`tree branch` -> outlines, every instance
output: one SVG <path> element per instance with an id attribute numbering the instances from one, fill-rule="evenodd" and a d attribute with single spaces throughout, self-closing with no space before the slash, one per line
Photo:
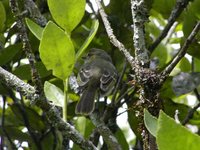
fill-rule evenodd
<path id="1" fill-rule="evenodd" d="M 200 21 L 199 21 L 194 28 L 188 37 L 180 50 L 177 55 L 173 58 L 169 64 L 162 72 L 163 73 L 161 73 L 164 79 L 160 82 L 163 82 L 171 72 L 177 64 L 184 56 L 186 53 L 189 46 L 192 42 L 195 37 L 200 29 Z"/>
<path id="2" fill-rule="evenodd" d="M 64 141 L 70 139 L 75 143 L 81 147 L 82 149 L 91 150 L 95 150 L 97 149 L 90 141 L 84 140 L 84 138 L 80 135 L 78 131 L 74 129 L 75 128 L 68 123 L 63 121 L 63 120 L 60 116 L 59 112 L 56 108 L 56 107 L 51 106 L 51 104 L 43 97 L 39 96 L 36 92 L 35 88 L 24 82 L 14 75 L 0 67 L 0 74 L 1 82 L 2 82 L 13 89 L 14 89 L 19 92 L 23 95 L 27 97 L 29 99 L 44 111 L 48 120 L 51 125 L 51 126 L 56 127 L 60 130 L 63 136 L 63 139 Z"/>
<path id="3" fill-rule="evenodd" d="M 5 114 L 6 108 L 5 110 L 6 104 L 6 98 L 7 97 L 3 96 L 3 106 L 1 118 L 1 126 L 2 130 L 5 135 L 5 136 L 8 140 L 13 150 L 17 150 L 17 147 L 16 146 L 11 139 L 10 135 L 8 134 L 4 126 L 5 126 Z M 1 138 L 1 146 L 2 150 L 4 149 L 4 135 L 2 135 Z"/>
<path id="4" fill-rule="evenodd" d="M 182 122 L 182 125 L 184 125 L 188 123 L 189 121 L 193 116 L 196 110 L 200 107 L 200 103 L 197 104 L 197 105 L 190 110 L 185 118 Z"/>
<path id="5" fill-rule="evenodd" d="M 116 138 L 110 130 L 99 118 L 96 113 L 94 113 L 90 115 L 90 118 L 93 123 L 96 127 L 98 131 L 103 137 L 103 138 L 108 146 L 110 150 L 120 150 L 122 149 L 118 142 Z"/>
<path id="6" fill-rule="evenodd" d="M 30 18 L 31 18 L 38 24 L 43 27 L 47 24 L 47 20 L 46 19 L 41 13 L 36 4 L 31 0 L 25 0 L 25 6 L 26 10 L 28 10 Z"/>
<path id="7" fill-rule="evenodd" d="M 189 121 L 193 116 L 195 112 L 200 106 L 200 95 L 198 91 L 196 90 L 198 89 L 194 89 L 194 92 L 198 100 L 198 104 L 191 109 L 188 113 L 184 120 L 182 121 L 182 125 L 184 125 L 188 123 Z"/>
<path id="8" fill-rule="evenodd" d="M 133 69 L 135 64 L 134 61 L 134 59 L 130 54 L 123 44 L 117 39 L 113 32 L 113 28 L 112 30 L 110 23 L 107 18 L 107 15 L 104 10 L 100 2 L 100 0 L 95 0 L 100 14 L 105 27 L 107 33 L 111 43 L 121 51 L 125 56 L 125 57 L 132 67 Z"/>
<path id="9" fill-rule="evenodd" d="M 134 33 L 133 38 L 135 50 L 135 53 L 136 63 L 140 66 L 148 67 L 149 65 L 149 53 L 147 49 L 146 50 L 145 40 L 144 25 L 146 21 L 147 23 L 148 17 L 147 12 L 148 14 L 148 12 L 146 8 L 144 0 L 131 0 L 131 6 L 133 22 Z"/>
<path id="10" fill-rule="evenodd" d="M 23 49 L 29 62 L 31 68 L 32 80 L 34 84 L 36 87 L 37 93 L 42 94 L 43 94 L 43 88 L 40 77 L 35 65 L 35 57 L 34 55 L 29 41 L 27 32 L 25 24 L 24 19 L 20 11 L 18 4 L 18 2 L 14 0 L 10 0 L 10 5 L 12 12 L 17 19 L 17 22 L 16 22 L 19 29 L 20 35 L 21 40 L 23 45 Z"/>
<path id="11" fill-rule="evenodd" d="M 168 32 L 176 20 L 180 15 L 184 9 L 185 9 L 188 4 L 190 0 L 177 0 L 176 4 L 172 11 L 171 12 L 170 16 L 168 20 L 168 24 L 167 24 L 162 32 L 153 44 L 149 47 L 149 51 L 152 52 L 159 44 L 163 39 L 167 36 Z"/>

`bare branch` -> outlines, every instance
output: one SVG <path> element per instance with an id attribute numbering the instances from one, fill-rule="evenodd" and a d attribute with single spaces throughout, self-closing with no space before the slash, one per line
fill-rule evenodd
<path id="1" fill-rule="evenodd" d="M 116 138 L 110 130 L 104 123 L 105 122 L 102 122 L 96 114 L 97 113 L 92 113 L 94 114 L 90 115 L 90 118 L 93 123 L 97 128 L 98 132 L 103 136 L 103 138 L 108 146 L 110 150 L 120 150 L 122 149 L 118 142 Z"/>
<path id="2" fill-rule="evenodd" d="M 117 93 L 118 90 L 122 81 L 122 79 L 125 73 L 127 66 L 127 61 L 125 60 L 123 67 L 123 69 L 118 79 L 117 83 L 113 92 L 113 96 L 111 102 L 112 106 L 114 104 L 115 105 Z"/>
<path id="3" fill-rule="evenodd" d="M 164 29 L 160 35 L 153 44 L 149 47 L 149 51 L 152 52 L 159 44 L 167 35 L 170 29 L 176 20 L 180 15 L 184 9 L 185 9 L 188 4 L 190 0 L 177 0 L 176 4 L 172 11 L 171 12 L 170 16 L 168 20 L 168 24 L 166 25 Z"/>
<path id="4" fill-rule="evenodd" d="M 133 38 L 135 50 L 135 59 L 137 60 L 136 63 L 140 66 L 148 67 L 149 65 L 149 53 L 147 49 L 146 50 L 145 40 L 144 25 L 146 21 L 147 23 L 148 18 L 147 14 L 148 12 L 145 6 L 145 4 L 144 0 L 131 0 L 131 6 L 133 21 L 134 33 Z"/>
<path id="5" fill-rule="evenodd" d="M 6 139 L 7 138 L 13 150 L 17 150 L 17 147 L 16 146 L 11 139 L 10 135 L 8 134 L 4 126 L 5 126 L 5 110 L 6 102 L 6 98 L 7 97 L 3 96 L 3 106 L 1 118 L 1 124 L 0 122 L 1 126 L 2 129 L 3 133 L 4 134 L 5 134 Z M 4 135 L 3 135 L 1 135 L 1 147 L 0 148 L 3 150 L 4 148 L 3 149 L 4 145 Z"/>
<path id="6" fill-rule="evenodd" d="M 182 125 L 184 125 L 188 123 L 189 121 L 193 116 L 196 110 L 200 107 L 200 103 L 198 103 L 195 107 L 190 110 L 185 118 L 182 122 Z"/>
<path id="7" fill-rule="evenodd" d="M 164 75 L 164 81 L 166 78 L 171 72 L 177 64 L 184 56 L 185 55 L 187 50 L 189 46 L 192 42 L 195 37 L 200 29 L 200 21 L 199 21 L 194 28 L 186 40 L 184 44 L 178 53 L 172 60 L 167 67 L 163 70 L 161 74 L 162 74 L 163 77 Z"/>
<path id="8" fill-rule="evenodd" d="M 117 39 L 113 32 L 113 28 L 112 30 L 110 23 L 107 18 L 107 15 L 104 10 L 100 2 L 100 0 L 95 0 L 100 14 L 105 27 L 107 33 L 110 40 L 112 44 L 118 48 L 118 49 L 124 53 L 125 57 L 132 67 L 133 69 L 135 62 L 134 64 L 134 59 L 130 54 L 123 44 Z"/>
<path id="9" fill-rule="evenodd" d="M 182 125 L 184 125 L 188 123 L 190 119 L 192 119 L 193 116 L 195 112 L 200 106 L 200 95 L 198 91 L 196 90 L 198 89 L 194 89 L 194 92 L 198 100 L 198 104 L 191 109 L 188 113 L 184 120 L 182 121 Z"/>
<path id="10" fill-rule="evenodd" d="M 27 97 L 28 98 L 45 112 L 46 116 L 48 119 L 51 126 L 56 127 L 60 130 L 63 136 L 63 140 L 67 140 L 70 139 L 75 143 L 81 147 L 83 149 L 90 150 L 94 150 L 98 149 L 89 141 L 85 140 L 84 139 L 77 130 L 75 130 L 73 126 L 72 126 L 68 123 L 63 121 L 63 120 L 60 116 L 59 111 L 53 106 L 43 97 L 39 96 L 36 92 L 35 88 L 24 82 L 14 75 L 0 67 L 0 74 L 1 82 L 21 93 L 23 95 Z"/>
<path id="11" fill-rule="evenodd" d="M 31 69 L 32 76 L 32 80 L 36 87 L 37 92 L 40 94 L 44 93 L 43 92 L 43 88 L 40 77 L 36 68 L 35 63 L 35 57 L 34 55 L 29 41 L 27 32 L 23 16 L 22 15 L 18 6 L 18 2 L 14 0 L 10 0 L 10 5 L 12 12 L 17 19 L 17 22 L 16 22 L 19 29 L 20 35 L 21 40 L 23 45 L 23 49 L 25 52 L 26 56 L 29 61 L 29 62 Z"/>
<path id="12" fill-rule="evenodd" d="M 47 24 L 47 20 L 46 19 L 41 13 L 36 4 L 35 4 L 33 0 L 25 0 L 25 8 L 28 10 L 30 18 L 31 18 L 38 24 L 43 27 Z"/>

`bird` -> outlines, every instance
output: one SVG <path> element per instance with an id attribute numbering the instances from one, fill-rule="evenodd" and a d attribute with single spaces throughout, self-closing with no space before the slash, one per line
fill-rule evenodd
<path id="1" fill-rule="evenodd" d="M 102 97 L 107 96 L 112 92 L 117 81 L 118 75 L 117 71 L 115 67 L 112 62 L 111 58 L 106 51 L 102 50 L 103 49 L 92 48 L 88 53 L 84 59 L 85 61 L 83 65 L 81 67 L 78 73 L 77 80 L 78 86 L 79 84 L 79 89 L 81 94 L 80 99 L 77 104 L 76 107 L 75 113 L 78 114 L 85 115 L 89 115 L 93 112 L 95 104 L 95 98 L 98 94 Z"/>

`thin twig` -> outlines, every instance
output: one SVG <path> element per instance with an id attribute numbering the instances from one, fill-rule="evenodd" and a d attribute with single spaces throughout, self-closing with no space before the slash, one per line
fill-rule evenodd
<path id="1" fill-rule="evenodd" d="M 175 31 L 176 28 L 178 24 L 178 22 L 175 22 L 172 26 L 168 32 L 167 36 L 166 34 L 164 45 L 166 45 L 169 41 L 171 38 L 171 37 Z"/>
<path id="2" fill-rule="evenodd" d="M 17 19 L 17 22 L 16 22 L 19 29 L 20 35 L 21 40 L 23 45 L 23 49 L 25 52 L 26 56 L 29 61 L 29 62 L 31 69 L 32 76 L 32 80 L 36 87 L 37 93 L 39 93 L 39 95 L 43 94 L 43 88 L 40 77 L 35 65 L 35 57 L 32 51 L 32 49 L 29 41 L 27 32 L 24 19 L 22 14 L 21 13 L 18 5 L 18 1 L 14 0 L 10 0 L 10 5 L 12 12 Z"/>
<path id="3" fill-rule="evenodd" d="M 200 103 L 198 103 L 195 107 L 190 110 L 185 118 L 182 122 L 182 125 L 184 125 L 188 123 L 189 121 L 193 116 L 196 110 L 200 107 Z"/>
<path id="4" fill-rule="evenodd" d="M 189 46 L 192 42 L 195 37 L 200 29 L 200 21 L 199 21 L 194 28 L 186 40 L 184 44 L 178 53 L 172 60 L 169 64 L 162 72 L 163 73 L 161 73 L 164 78 L 161 82 L 163 82 L 166 78 L 171 72 L 177 64 L 184 56 L 186 53 Z"/>
<path id="5" fill-rule="evenodd" d="M 200 95 L 196 87 L 194 90 L 194 92 L 198 101 L 198 103 L 195 107 L 190 110 L 185 118 L 182 122 L 182 125 L 184 125 L 188 123 L 190 119 L 192 119 L 193 116 L 195 112 L 200 106 Z M 195 68 L 194 63 L 194 57 L 192 57 L 192 65 L 191 63 L 192 68 L 192 72 L 194 72 L 194 66 Z"/>
<path id="6" fill-rule="evenodd" d="M 47 100 L 44 100 L 45 98 L 38 95 L 36 92 L 35 88 L 24 82 L 14 75 L 0 67 L 0 76 L 1 80 L 0 81 L 5 84 L 9 87 L 16 90 L 33 102 L 31 103 L 34 103 L 44 111 L 48 120 L 52 127 L 57 127 L 59 131 L 60 130 L 63 136 L 63 141 L 71 139 L 74 143 L 75 143 L 80 146 L 80 148 L 88 150 L 95 150 L 97 149 L 91 142 L 84 139 L 77 130 L 75 130 L 73 126 L 72 126 L 68 123 L 63 121 L 63 120 L 60 116 L 58 109 L 50 104 Z"/>
<path id="7" fill-rule="evenodd" d="M 170 29 L 176 20 L 180 15 L 184 9 L 185 9 L 188 4 L 190 0 L 177 0 L 176 4 L 175 6 L 171 12 L 170 16 L 168 20 L 168 24 L 166 25 L 164 29 L 160 35 L 153 44 L 149 47 L 149 51 L 151 51 L 152 52 L 159 44 L 167 35 Z"/>
<path id="8" fill-rule="evenodd" d="M 133 92 L 135 92 L 135 90 L 134 91 L 135 88 L 135 86 L 133 86 L 131 87 L 122 94 L 122 95 L 118 97 L 117 102 L 118 102 L 117 105 L 119 107 L 123 105 L 123 104 L 127 102 L 125 101 L 121 103 L 120 101 L 123 97 L 124 99 L 124 96 L 133 90 L 134 90 Z"/>
<path id="9" fill-rule="evenodd" d="M 116 86 L 114 90 L 112 99 L 111 103 L 114 104 L 115 104 L 115 103 L 117 92 L 119 88 L 121 82 L 125 73 L 127 66 L 127 61 L 125 60 L 124 64 L 123 69 L 119 78 L 117 82 Z"/>
<path id="10" fill-rule="evenodd" d="M 105 27 L 107 33 L 111 43 L 121 51 L 125 56 L 125 57 L 132 67 L 133 69 L 135 65 L 134 60 L 134 59 L 125 47 L 116 37 L 113 32 L 113 28 L 112 30 L 110 23 L 107 18 L 107 15 L 104 10 L 101 4 L 100 0 L 95 0 L 100 14 Z"/>
<path id="11" fill-rule="evenodd" d="M 42 149 L 40 138 L 39 139 L 31 128 L 29 120 L 25 110 L 23 106 L 17 103 L 16 105 L 19 110 L 19 112 L 20 112 L 24 122 L 24 124 L 26 127 L 29 133 L 35 144 L 38 150 L 39 148 L 41 150 Z"/>
<path id="12" fill-rule="evenodd" d="M 105 141 L 107 145 L 110 150 L 120 150 L 122 149 L 118 142 L 118 140 L 116 138 L 107 126 L 106 126 L 104 122 L 100 120 L 96 113 L 95 112 L 91 114 L 90 117 L 90 118 L 93 123 L 97 128 L 98 132 L 103 136 L 103 138 Z"/>
<path id="13" fill-rule="evenodd" d="M 6 102 L 6 98 L 7 97 L 3 96 L 3 108 L 2 112 L 1 121 L 2 130 L 9 142 L 12 148 L 12 149 L 16 150 L 17 149 L 10 136 L 7 132 L 5 128 L 5 114 L 6 108 L 5 110 Z M 0 143 L 2 144 L 2 148 L 4 143 Z M 4 139 L 3 136 L 0 138 Z"/>
<path id="14" fill-rule="evenodd" d="M 190 110 L 185 118 L 182 122 L 182 125 L 184 125 L 188 123 L 190 119 L 192 119 L 193 116 L 195 112 L 200 106 L 200 95 L 196 87 L 194 90 L 194 94 L 195 93 L 197 100 L 198 98 L 198 103 L 195 107 Z M 192 61 L 191 65 L 192 69 L 192 72 L 194 72 L 194 57 L 192 57 Z"/>
<path id="15" fill-rule="evenodd" d="M 9 95 L 13 100 L 21 115 L 23 119 L 24 124 L 26 127 L 36 146 L 38 150 L 39 149 L 42 149 L 40 141 L 40 139 L 38 138 L 33 130 L 32 128 L 31 130 L 31 128 L 28 116 L 27 115 L 26 111 L 24 107 L 24 105 L 21 105 L 18 103 L 19 101 L 16 97 L 14 93 L 10 88 L 9 90 L 7 86 L 6 88 L 8 92 L 9 94 Z M 23 100 L 20 101 L 23 102 Z"/>

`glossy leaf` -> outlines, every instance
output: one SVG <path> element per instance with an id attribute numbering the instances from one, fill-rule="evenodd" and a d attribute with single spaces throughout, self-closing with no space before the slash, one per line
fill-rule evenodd
<path id="1" fill-rule="evenodd" d="M 16 54 L 22 49 L 22 45 L 20 44 L 16 44 L 14 45 L 10 45 L 10 46 L 0 50 L 0 66 L 5 64 L 11 61 Z"/>
<path id="2" fill-rule="evenodd" d="M 23 65 L 16 68 L 13 72 L 13 74 L 14 74 L 20 78 L 20 79 L 25 80 L 31 80 L 31 69 L 29 64 L 25 64 L 27 65 Z M 41 78 L 47 77 L 47 76 L 51 75 L 51 71 L 47 71 L 47 70 L 42 62 L 38 62 L 36 63 L 35 64 L 36 68 Z"/>
<path id="3" fill-rule="evenodd" d="M 94 126 L 92 122 L 84 117 L 78 117 L 75 123 L 77 129 L 85 138 L 89 138 L 89 137 L 91 134 L 94 128 Z"/>
<path id="4" fill-rule="evenodd" d="M 28 18 L 26 18 L 26 23 L 30 31 L 40 40 L 41 40 L 43 29 L 43 28 L 38 25 L 34 22 Z"/>
<path id="5" fill-rule="evenodd" d="M 126 140 L 125 136 L 123 132 L 120 128 L 118 128 L 115 134 L 116 137 L 118 141 L 122 148 L 123 149 L 125 150 L 130 148 L 129 147 L 129 146 Z"/>
<path id="6" fill-rule="evenodd" d="M 158 145 L 158 149 L 161 150 L 170 150 L 174 149 L 175 150 L 199 150 L 200 144 L 200 137 L 197 135 L 191 132 L 186 128 L 181 125 L 176 123 L 172 118 L 168 117 L 165 113 L 161 111 L 159 116 L 158 123 L 157 139 L 156 140 Z"/>
<path id="7" fill-rule="evenodd" d="M 56 25 L 52 22 L 50 20 L 44 30 L 40 44 L 39 50 L 42 61 L 48 70 L 52 70 L 54 75 L 59 78 L 63 80 L 65 80 L 71 73 L 74 65 L 75 57 L 74 47 L 69 35 Z"/>
<path id="8" fill-rule="evenodd" d="M 1 32 L 4 28 L 6 20 L 6 12 L 3 4 L 0 0 L 0 30 Z"/>
<path id="9" fill-rule="evenodd" d="M 144 109 L 144 122 L 146 127 L 151 134 L 155 137 L 156 137 L 157 125 L 157 118 L 151 115 L 148 111 L 149 110 Z"/>
<path id="10" fill-rule="evenodd" d="M 69 33 L 76 27 L 81 20 L 84 14 L 85 10 L 85 0 L 48 0 L 48 5 L 51 13 L 54 19 L 58 24 L 60 26 L 66 31 Z"/>
<path id="11" fill-rule="evenodd" d="M 180 69 L 182 72 L 190 72 L 191 70 L 191 65 L 188 59 L 184 57 L 183 57 L 179 63 L 178 63 L 176 67 Z"/>
<path id="12" fill-rule="evenodd" d="M 64 99 L 64 95 L 63 91 L 54 85 L 47 81 L 46 81 L 44 85 L 44 91 L 45 95 L 50 102 L 51 100 L 54 104 L 54 105 L 58 106 L 63 107 Z"/>

